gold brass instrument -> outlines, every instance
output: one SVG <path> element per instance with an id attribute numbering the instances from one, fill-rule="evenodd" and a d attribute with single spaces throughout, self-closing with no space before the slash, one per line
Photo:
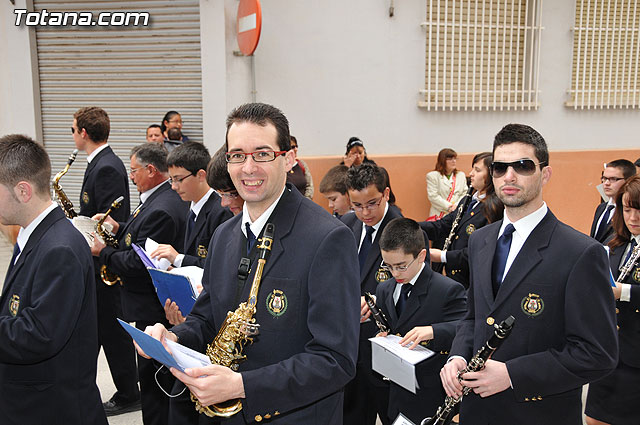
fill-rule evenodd
<path id="1" fill-rule="evenodd" d="M 628 275 L 634 267 L 638 260 L 640 256 L 640 244 L 635 246 L 629 259 L 623 266 L 620 270 L 619 278 L 615 281 L 616 286 L 624 282 L 624 281 Z"/>
<path id="2" fill-rule="evenodd" d="M 52 182 L 52 186 L 56 197 L 67 218 L 72 219 L 78 215 L 73 208 L 73 205 L 59 184 L 60 179 L 67 173 L 70 167 L 75 160 L 78 153 L 78 149 L 75 149 L 69 157 L 66 165 L 63 170 L 62 170 L 56 174 Z"/>
<path id="3" fill-rule="evenodd" d="M 271 250 L 274 234 L 274 227 L 273 223 L 267 223 L 263 235 L 257 248 L 258 252 L 258 260 L 248 300 L 240 304 L 234 312 L 228 312 L 227 316 L 220 328 L 212 343 L 207 346 L 206 352 L 212 363 L 228 367 L 234 371 L 238 369 L 239 363 L 246 359 L 246 355 L 242 354 L 243 347 L 248 343 L 252 343 L 252 336 L 257 335 L 259 330 L 259 324 L 255 324 L 255 316 L 258 292 L 261 281 L 266 259 Z M 230 400 L 226 402 L 209 406 L 202 406 L 200 402 L 192 393 L 191 400 L 195 402 L 197 411 L 211 417 L 230 417 L 242 410 L 242 403 L 240 399 Z"/>
<path id="4" fill-rule="evenodd" d="M 116 248 L 118 247 L 118 242 L 114 235 L 103 227 L 104 222 L 109 214 L 115 209 L 120 207 L 125 197 L 121 196 L 114 200 L 111 206 L 100 220 L 99 219 L 96 225 L 96 232 L 102 239 L 106 245 Z M 111 272 L 107 269 L 106 265 L 102 265 L 100 272 L 101 279 L 106 285 L 111 286 L 118 283 L 122 286 L 122 281 L 119 276 Z"/>
<path id="5" fill-rule="evenodd" d="M 446 251 L 450 246 L 456 231 L 458 224 L 464 213 L 471 199 L 471 195 L 474 189 L 471 185 L 467 192 L 461 200 L 457 209 L 457 213 L 453 223 L 449 234 L 444 243 L 442 250 Z"/>

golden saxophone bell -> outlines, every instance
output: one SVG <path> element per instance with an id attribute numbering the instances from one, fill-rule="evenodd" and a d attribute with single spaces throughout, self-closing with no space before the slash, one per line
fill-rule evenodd
<path id="1" fill-rule="evenodd" d="M 96 223 L 96 233 L 102 238 L 106 245 L 116 248 L 118 247 L 118 242 L 114 235 L 105 229 L 103 225 L 108 215 L 115 209 L 119 208 L 125 197 L 121 196 L 114 200 L 111 206 L 100 220 Z M 102 265 L 100 269 L 100 276 L 104 284 L 108 286 L 112 286 L 118 283 L 123 286 L 123 283 L 119 276 L 107 269 L 106 265 Z"/>

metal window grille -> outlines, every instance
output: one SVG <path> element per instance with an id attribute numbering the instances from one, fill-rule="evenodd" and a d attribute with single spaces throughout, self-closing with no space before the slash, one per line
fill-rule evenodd
<path id="1" fill-rule="evenodd" d="M 640 0 L 576 0 L 576 14 L 574 32 L 572 76 L 571 87 L 566 105 L 575 109 L 636 108 L 640 106 L 639 64 L 640 52 Z"/>
<path id="2" fill-rule="evenodd" d="M 539 105 L 538 90 L 542 0 L 427 0 L 427 21 L 421 25 L 426 28 L 426 66 L 425 89 L 420 91 L 425 98 L 417 104 L 430 110 L 487 110 L 496 111 L 537 109 Z"/>

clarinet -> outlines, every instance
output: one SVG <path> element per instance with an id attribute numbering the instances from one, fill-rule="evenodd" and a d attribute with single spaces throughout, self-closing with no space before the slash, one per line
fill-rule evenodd
<path id="1" fill-rule="evenodd" d="M 483 369 L 487 360 L 499 347 L 502 343 L 509 335 L 513 327 L 515 320 L 514 316 L 510 316 L 499 324 L 494 324 L 494 334 L 474 356 L 470 361 L 466 368 L 458 372 L 458 380 L 461 380 L 461 376 L 466 373 L 478 371 Z M 472 390 L 468 387 L 463 387 L 463 395 L 458 398 L 447 396 L 443 405 L 439 407 L 435 415 L 422 420 L 421 425 L 449 425 L 454 415 L 454 408 L 462 399 L 466 395 Z"/>
<path id="2" fill-rule="evenodd" d="M 474 189 L 470 184 L 468 191 L 461 200 L 457 209 L 457 213 L 453 223 L 449 234 L 444 243 L 442 250 L 445 251 L 447 250 L 451 243 L 455 234 L 458 224 L 464 213 L 471 199 L 471 196 Z"/>
<path id="3" fill-rule="evenodd" d="M 391 332 L 391 328 L 386 317 L 382 311 L 378 309 L 374 301 L 373 296 L 369 292 L 365 292 L 364 297 L 366 302 L 368 306 L 371 311 L 380 332 L 387 332 L 387 333 Z"/>
<path id="4" fill-rule="evenodd" d="M 616 285 L 622 284 L 637 262 L 640 256 L 640 245 L 636 245 L 633 250 L 629 259 L 623 266 L 620 270 L 619 278 L 615 281 Z"/>

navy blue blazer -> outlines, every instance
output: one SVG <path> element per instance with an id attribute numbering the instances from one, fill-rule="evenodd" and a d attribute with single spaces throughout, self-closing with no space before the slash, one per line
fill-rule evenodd
<path id="1" fill-rule="evenodd" d="M 470 239 L 469 248 L 471 283 L 468 293 L 468 312 L 459 327 L 450 354 L 462 356 L 468 361 L 493 333 L 492 324 L 513 315 L 516 319 L 513 331 L 491 358 L 506 363 L 513 388 L 483 399 L 472 393 L 461 402 L 461 421 L 466 425 L 485 424 L 582 424 L 581 397 L 582 385 L 600 378 L 611 372 L 617 363 L 618 349 L 614 300 L 610 286 L 607 256 L 602 246 L 592 239 L 562 223 L 549 211 L 528 237 L 508 272 L 495 299 L 492 288 L 492 261 L 502 220 L 476 231 Z"/>
<path id="2" fill-rule="evenodd" d="M 183 251 L 185 255 L 182 262 L 182 266 L 197 266 L 203 268 L 205 259 L 207 255 L 209 243 L 214 232 L 220 224 L 232 217 L 233 215 L 228 209 L 221 206 L 221 200 L 219 195 L 212 193 L 207 201 L 203 206 L 199 213 L 194 226 L 189 236 L 185 241 Z M 190 214 L 190 210 L 188 210 L 185 222 L 187 221 Z"/>
<path id="3" fill-rule="evenodd" d="M 130 197 L 127 172 L 123 163 L 110 147 L 106 147 L 96 155 L 94 159 L 86 166 L 80 198 L 80 208 L 79 215 L 91 217 L 98 213 L 104 213 L 119 196 L 124 196 L 124 200 L 119 208 L 113 211 L 110 215 L 114 220 L 124 222 L 130 216 Z"/>
<path id="4" fill-rule="evenodd" d="M 238 366 L 243 378 L 246 397 L 242 402 L 243 410 L 224 423 L 244 424 L 267 418 L 270 424 L 292 424 L 319 425 L 342 424 L 342 388 L 355 374 L 359 321 L 359 291 L 357 283 L 358 264 L 353 236 L 348 230 L 323 209 L 288 186 L 268 221 L 275 225 L 275 238 L 264 271 L 257 302 L 256 322 L 260 325 L 260 333 L 244 349 L 247 359 Z M 246 253 L 246 239 L 241 231 L 242 214 L 221 224 L 213 236 L 205 263 L 204 288 L 186 322 L 171 329 L 179 336 L 179 342 L 201 352 L 211 343 L 229 311 L 235 310 L 239 303 L 247 301 L 254 274 L 248 278 L 240 296 L 236 296 L 238 284 L 237 271 L 240 260 Z"/>
<path id="5" fill-rule="evenodd" d="M 147 238 L 151 238 L 157 242 L 174 246 L 182 246 L 184 241 L 184 234 L 186 214 L 189 204 L 181 200 L 178 194 L 172 190 L 168 182 L 164 182 L 129 218 L 126 223 L 120 223 L 117 236 L 120 248 L 106 247 L 99 253 L 100 264 L 105 264 L 109 270 L 117 274 L 123 280 L 122 303 L 124 319 L 128 321 L 159 322 L 164 322 L 165 312 L 158 299 L 150 277 L 143 263 L 132 248 L 132 242 L 144 247 Z"/>
<path id="6" fill-rule="evenodd" d="M 488 220 L 482 212 L 482 204 L 480 203 L 472 210 L 464 213 L 459 222 L 450 245 L 447 250 L 445 268 L 447 276 L 461 283 L 465 288 L 469 287 L 468 239 L 478 229 L 488 224 Z M 427 234 L 430 240 L 444 240 L 448 237 L 457 214 L 457 210 L 449 213 L 439 220 L 420 222 L 420 226 Z"/>
<path id="7" fill-rule="evenodd" d="M 630 301 L 616 301 L 617 322 L 619 329 L 619 339 L 620 361 L 627 365 L 640 369 L 640 264 L 637 262 L 622 283 L 626 283 L 631 285 L 631 296 Z M 623 265 L 624 258 L 623 257 L 626 245 L 622 245 L 610 251 L 610 265 L 613 276 L 617 280 L 620 274 L 619 268 Z"/>
<path id="8" fill-rule="evenodd" d="M 389 417 L 392 422 L 401 413 L 417 425 L 425 417 L 434 413 L 444 400 L 445 394 L 441 384 L 439 373 L 446 361 L 454 338 L 458 322 L 466 313 L 466 296 L 464 287 L 451 279 L 435 272 L 426 264 L 412 288 L 405 308 L 400 317 L 397 316 L 393 295 L 396 285 L 394 277 L 378 286 L 376 293 L 376 305 L 385 313 L 393 332 L 403 336 L 417 326 L 433 326 L 434 338 L 423 345 L 436 352 L 436 355 L 416 365 L 416 374 L 420 388 L 415 395 L 395 383 L 390 383 L 389 408 Z"/>
<path id="9" fill-rule="evenodd" d="M 98 348 L 95 287 L 93 265 L 89 248 L 84 238 L 65 217 L 61 209 L 56 208 L 46 216 L 30 236 L 15 265 L 6 276 L 0 303 L 0 417 L 3 424 L 17 425 L 53 423 L 76 424 L 107 424 L 96 382 Z"/>
<path id="10" fill-rule="evenodd" d="M 605 211 L 608 204 L 607 202 L 601 202 L 597 207 L 594 216 L 590 232 L 590 236 L 595 239 L 602 244 L 603 244 L 614 234 L 614 230 L 612 226 L 612 221 L 610 220 L 608 224 L 605 232 L 600 239 L 595 238 L 596 228 L 599 220 L 601 216 Z"/>

